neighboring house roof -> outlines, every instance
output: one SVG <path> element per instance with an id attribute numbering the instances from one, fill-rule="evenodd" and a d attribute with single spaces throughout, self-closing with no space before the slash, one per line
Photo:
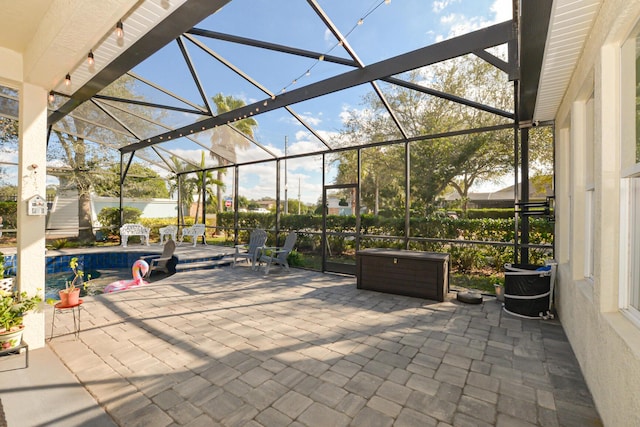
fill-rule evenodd
<path id="1" fill-rule="evenodd" d="M 512 185 L 498 190 L 494 192 L 473 192 L 469 193 L 468 198 L 471 201 L 496 200 L 514 200 L 514 186 Z M 544 200 L 548 196 L 552 196 L 553 192 L 550 186 L 546 187 L 544 192 L 536 191 L 538 190 L 537 186 L 530 182 L 529 189 L 529 200 Z M 460 195 L 456 192 L 451 192 L 444 199 L 448 201 L 460 200 Z M 521 184 L 518 184 L 518 191 L 520 194 Z"/>

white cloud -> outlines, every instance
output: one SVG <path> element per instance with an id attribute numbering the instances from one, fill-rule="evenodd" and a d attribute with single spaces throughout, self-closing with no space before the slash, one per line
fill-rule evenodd
<path id="1" fill-rule="evenodd" d="M 463 16 L 454 13 L 450 13 L 450 14 L 442 16 L 439 21 L 444 24 L 450 24 L 457 20 L 463 19 Z"/>
<path id="2" fill-rule="evenodd" d="M 448 7 L 453 3 L 459 2 L 461 0 L 437 0 L 433 2 L 433 4 L 432 9 L 434 13 L 439 13 Z"/>
<path id="3" fill-rule="evenodd" d="M 512 0 L 496 0 L 492 5 L 490 9 L 495 15 L 494 22 L 498 23 L 499 22 L 503 22 L 512 19 L 513 15 L 512 8 Z"/>
<path id="4" fill-rule="evenodd" d="M 304 113 L 298 113 L 298 116 L 309 125 L 313 127 L 319 126 L 322 122 L 322 113 L 318 114 L 314 114 L 310 112 L 306 112 Z M 303 126 L 292 114 L 287 116 L 281 116 L 277 121 L 281 122 L 298 126 Z"/>
<path id="5" fill-rule="evenodd" d="M 299 114 L 299 115 L 305 122 L 311 126 L 316 126 L 320 125 L 321 122 L 322 124 L 322 119 L 319 117 L 315 117 L 310 113 L 302 113 L 304 114 Z"/>
<path id="6" fill-rule="evenodd" d="M 179 161 L 189 161 L 195 165 L 200 165 L 202 158 L 202 150 L 188 150 L 176 148 L 171 149 L 171 153 L 177 157 Z M 216 161 L 211 158 L 207 152 L 205 155 L 205 167 L 213 167 L 217 165 Z"/>
<path id="7" fill-rule="evenodd" d="M 448 26 L 448 34 L 440 34 L 435 36 L 435 41 L 438 42 L 474 31 L 497 23 L 506 21 L 512 19 L 512 7 L 511 0 L 495 0 L 490 7 L 490 13 L 484 16 L 478 16 L 468 17 L 462 13 L 450 13 L 440 18 L 440 22 L 446 29 Z M 442 3 L 447 3 L 446 6 L 450 5 L 453 1 L 443 0 Z"/>
<path id="8" fill-rule="evenodd" d="M 288 148 L 288 154 L 292 155 L 303 154 L 322 150 L 324 145 L 315 139 L 313 141 L 308 139 L 307 140 L 297 141 L 291 144 Z"/>
<path id="9" fill-rule="evenodd" d="M 329 42 L 330 44 L 335 42 L 335 39 L 332 32 L 327 28 L 326 28 L 324 32 L 324 38 L 325 42 Z"/>

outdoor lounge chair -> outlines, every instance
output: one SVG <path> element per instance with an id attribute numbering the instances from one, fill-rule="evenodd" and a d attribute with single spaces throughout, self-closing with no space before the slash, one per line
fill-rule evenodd
<path id="1" fill-rule="evenodd" d="M 175 241 L 177 235 L 178 227 L 174 225 L 169 225 L 158 229 L 160 230 L 159 231 L 160 239 L 159 245 L 163 245 L 165 240 L 167 241 L 171 239 Z"/>
<path id="2" fill-rule="evenodd" d="M 292 251 L 297 239 L 297 233 L 293 231 L 288 234 L 283 247 L 263 247 L 259 252 L 258 263 L 266 262 L 265 273 L 267 275 L 272 264 L 281 264 L 288 272 L 289 268 L 287 259 L 288 255 Z"/>
<path id="3" fill-rule="evenodd" d="M 258 253 L 265 244 L 267 240 L 267 234 L 265 230 L 260 229 L 256 229 L 251 232 L 249 243 L 245 244 L 236 245 L 235 248 L 233 267 L 235 268 L 238 258 L 244 258 L 248 261 L 251 260 L 251 268 L 255 270 Z"/>
<path id="4" fill-rule="evenodd" d="M 181 234 L 180 243 L 184 242 L 184 238 L 188 236 L 192 238 L 193 245 L 195 248 L 197 241 L 198 237 L 202 236 L 204 244 L 207 245 L 205 233 L 206 229 L 205 224 L 195 224 L 189 227 L 183 227 Z"/>
<path id="5" fill-rule="evenodd" d="M 170 238 L 164 245 L 163 251 L 160 256 L 143 257 L 142 259 L 146 261 L 149 264 L 149 268 L 145 277 L 150 277 L 152 272 L 156 270 L 162 270 L 168 274 L 172 274 L 176 272 L 176 268 L 177 260 L 174 256 L 176 246 L 176 242 Z"/>

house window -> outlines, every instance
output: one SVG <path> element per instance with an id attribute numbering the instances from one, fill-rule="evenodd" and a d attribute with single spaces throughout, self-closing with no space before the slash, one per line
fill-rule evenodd
<path id="1" fill-rule="evenodd" d="M 620 251 L 621 257 L 620 306 L 622 310 L 640 326 L 640 34 L 640 24 L 638 24 L 621 49 L 621 116 L 621 244 Z"/>
<path id="2" fill-rule="evenodd" d="M 585 234 L 584 259 L 584 276 L 589 279 L 593 280 L 594 252 L 595 207 L 595 204 L 594 142 L 594 99 L 592 95 L 585 104 L 585 118 L 584 122 L 585 130 L 585 200 L 584 214 Z"/>
<path id="3" fill-rule="evenodd" d="M 629 264 L 629 280 L 628 309 L 632 310 L 635 317 L 640 318 L 640 177 L 635 177 L 630 180 L 629 190 L 630 194 L 630 221 L 632 225 L 633 233 L 630 240 L 631 256 Z"/>

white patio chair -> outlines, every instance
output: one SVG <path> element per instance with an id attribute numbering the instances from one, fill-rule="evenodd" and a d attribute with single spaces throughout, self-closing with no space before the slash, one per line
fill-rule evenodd
<path id="1" fill-rule="evenodd" d="M 190 237 L 192 240 L 194 248 L 197 242 L 198 237 L 202 236 L 204 244 L 207 245 L 205 233 L 206 229 L 205 224 L 195 224 L 190 227 L 185 227 L 182 229 L 181 236 L 179 244 L 183 242 L 185 237 Z"/>
<path id="2" fill-rule="evenodd" d="M 257 258 L 259 250 L 265 245 L 267 238 L 266 230 L 258 229 L 251 231 L 249 243 L 245 244 L 236 245 L 235 250 L 233 266 L 235 268 L 237 260 L 244 258 L 248 261 L 251 261 L 251 268 L 255 270 Z"/>
<path id="3" fill-rule="evenodd" d="M 165 227 L 159 228 L 160 241 L 160 245 L 163 245 L 165 240 L 165 236 L 167 236 L 166 240 L 168 241 L 170 236 L 172 240 L 176 241 L 178 228 L 174 225 L 170 225 Z"/>

